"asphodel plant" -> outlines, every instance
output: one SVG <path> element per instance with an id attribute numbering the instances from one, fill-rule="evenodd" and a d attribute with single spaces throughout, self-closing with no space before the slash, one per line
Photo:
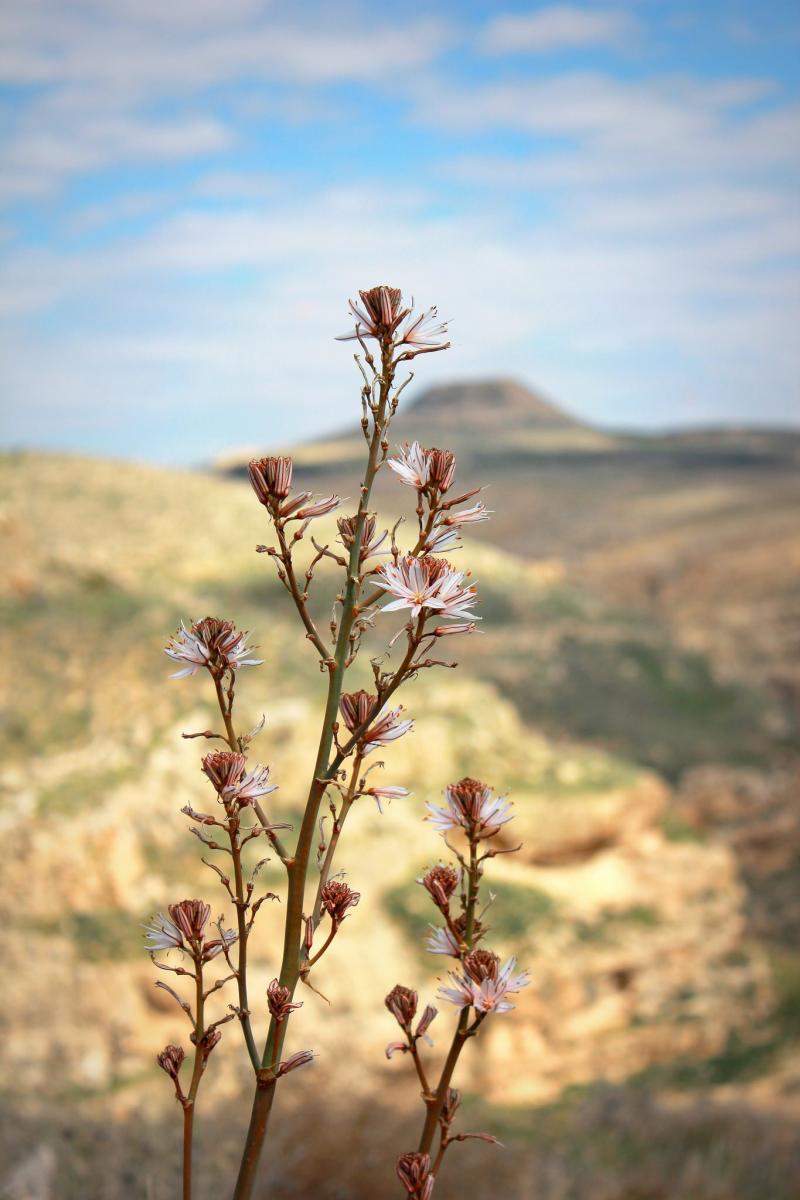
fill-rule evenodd
<path id="1" fill-rule="evenodd" d="M 179 627 L 165 651 L 179 666 L 174 679 L 202 674 L 209 679 L 219 710 L 220 727 L 184 735 L 214 743 L 200 764 L 209 784 L 208 812 L 183 808 L 232 911 L 231 928 L 201 899 L 187 899 L 171 904 L 148 924 L 145 943 L 156 966 L 172 977 L 156 984 L 169 992 L 188 1019 L 190 1051 L 170 1044 L 157 1057 L 172 1082 L 183 1113 L 183 1197 L 191 1198 L 194 1121 L 203 1076 L 226 1023 L 238 1023 L 255 1082 L 252 1111 L 232 1197 L 243 1200 L 252 1196 L 280 1081 L 315 1058 L 311 1048 L 286 1053 L 287 1034 L 300 1007 L 299 984 L 315 990 L 311 978 L 361 896 L 336 870 L 336 856 L 349 810 L 366 796 L 381 802 L 409 796 L 404 786 L 376 784 L 368 756 L 406 734 L 414 723 L 394 701 L 401 686 L 425 670 L 455 666 L 440 650 L 444 639 L 468 636 L 476 630 L 478 595 L 469 573 L 445 556 L 460 549 L 461 528 L 489 517 L 476 489 L 455 495 L 456 459 L 450 451 L 407 443 L 390 457 L 390 426 L 411 375 L 403 366 L 419 356 L 447 349 L 447 328 L 433 308 L 420 314 L 405 306 L 399 289 L 378 285 L 349 304 L 355 327 L 340 339 L 356 341 L 365 459 L 355 512 L 338 518 L 336 537 L 326 544 L 314 537 L 313 522 L 341 507 L 339 499 L 293 490 L 293 463 L 286 455 L 251 461 L 249 478 L 272 531 L 272 542 L 256 549 L 272 560 L 326 681 L 317 748 L 309 753 L 308 788 L 300 830 L 272 821 L 264 805 L 275 787 L 267 766 L 251 761 L 251 748 L 264 726 L 246 732 L 237 726 L 235 704 L 241 671 L 261 665 L 243 633 L 229 620 L 210 616 Z M 487 1017 L 511 1008 L 507 998 L 527 982 L 479 942 L 486 936 L 479 896 L 484 863 L 500 850 L 486 847 L 510 816 L 509 804 L 477 780 L 465 779 L 445 790 L 445 807 L 429 805 L 429 818 L 455 856 L 456 866 L 436 865 L 421 880 L 444 923 L 433 928 L 427 948 L 455 960 L 449 983 L 439 994 L 458 1008 L 451 1047 L 435 1085 L 429 1082 L 419 1045 L 437 1013 L 429 1004 L 415 1026 L 417 994 L 399 984 L 385 1000 L 404 1036 L 386 1050 L 411 1054 L 419 1079 L 425 1118 L 418 1149 L 401 1155 L 395 1171 L 407 1195 L 430 1198 L 448 1144 L 477 1134 L 457 1134 L 452 1127 L 459 1098 L 451 1082 L 460 1051 Z M 259 867 L 247 870 L 242 851 L 257 838 L 281 864 L 285 880 L 283 945 L 276 948 L 273 979 L 249 979 L 248 948 L 261 905 L 278 897 L 259 888 Z M 412 535 L 398 545 L 398 529 L 380 531 L 371 505 L 374 479 L 385 466 L 416 495 Z M 308 603 L 322 559 L 331 560 L 338 574 L 330 625 L 320 629 Z M 365 642 L 379 640 L 371 652 L 372 690 L 348 690 L 348 675 Z M 323 803 L 333 816 L 330 828 L 319 824 Z"/>

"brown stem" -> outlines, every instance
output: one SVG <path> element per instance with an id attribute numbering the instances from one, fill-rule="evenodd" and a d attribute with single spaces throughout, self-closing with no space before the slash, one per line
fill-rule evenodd
<path id="1" fill-rule="evenodd" d="M 461 1011 L 454 1037 L 437 1086 L 435 1097 L 427 1102 L 427 1113 L 419 1145 L 419 1153 L 430 1153 L 437 1126 L 458 1059 L 465 1043 L 474 1033 L 476 1026 L 469 1028 L 470 1007 L 465 1007 Z M 477 843 L 471 839 L 470 848 L 469 881 L 466 902 L 466 916 L 464 940 L 469 951 L 472 947 L 474 938 L 475 912 L 478 898 L 479 866 L 477 855 Z"/>
<path id="2" fill-rule="evenodd" d="M 323 660 L 328 660 L 328 651 L 308 611 L 307 598 L 305 592 L 301 592 L 296 578 L 290 549 L 287 543 L 282 525 L 276 519 L 275 524 L 276 533 L 281 547 L 281 561 L 285 571 L 288 588 L 307 633 L 309 639 L 315 647 Z"/>
<path id="3" fill-rule="evenodd" d="M 192 1190 L 192 1160 L 194 1105 L 192 1101 L 185 1101 L 183 1111 L 183 1159 L 182 1196 L 183 1200 L 191 1200 Z"/>

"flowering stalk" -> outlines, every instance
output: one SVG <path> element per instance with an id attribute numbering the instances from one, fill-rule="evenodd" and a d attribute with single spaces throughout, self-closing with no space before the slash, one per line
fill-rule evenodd
<path id="1" fill-rule="evenodd" d="M 412 1036 L 410 1021 L 401 1019 L 390 1000 L 399 992 L 408 992 L 398 985 L 385 1000 L 404 1032 L 404 1040 L 387 1046 L 388 1058 L 398 1051 L 412 1054 L 426 1111 L 417 1151 L 405 1154 L 398 1160 L 397 1173 L 407 1195 L 430 1200 L 445 1153 L 452 1142 L 475 1138 L 496 1143 L 490 1134 L 451 1134 L 451 1130 L 460 1099 L 459 1092 L 450 1085 L 462 1050 L 490 1014 L 507 1012 L 514 1006 L 506 999 L 528 984 L 527 973 L 515 974 L 516 960 L 512 958 L 501 969 L 499 957 L 490 950 L 477 947 L 487 931 L 478 914 L 481 882 L 486 861 L 505 851 L 492 848 L 481 851 L 481 844 L 493 838 L 511 818 L 511 805 L 478 780 L 467 778 L 445 789 L 445 807 L 429 804 L 427 817 L 444 838 L 445 844 L 455 857 L 460 869 L 450 866 L 434 866 L 418 881 L 425 889 L 446 924 L 434 927 L 426 946 L 431 952 L 455 958 L 460 969 L 449 972 L 449 986 L 441 986 L 439 996 L 459 1008 L 459 1015 L 447 1055 L 434 1090 L 428 1086 L 427 1075 L 419 1059 L 419 1029 Z M 449 844 L 448 835 L 455 832 L 467 842 L 467 856 Z M 459 913 L 453 917 L 451 902 L 459 888 Z M 430 1161 L 438 1129 L 439 1141 L 436 1157 Z"/>
<path id="2" fill-rule="evenodd" d="M 438 552 L 457 548 L 460 528 L 489 516 L 481 503 L 457 511 L 476 491 L 447 499 L 455 474 L 455 456 L 448 451 L 407 446 L 388 462 L 396 477 L 416 489 L 417 538 L 404 554 L 388 532 L 380 533 L 370 506 L 373 484 L 389 453 L 389 427 L 408 379 L 396 386 L 397 367 L 419 355 L 448 348 L 434 308 L 419 316 L 403 306 L 400 290 L 377 286 L 350 305 L 356 328 L 344 337 L 360 344 L 355 359 L 361 373 L 362 428 L 368 450 L 355 514 L 337 519 L 341 553 L 309 536 L 315 552 L 303 569 L 295 557 L 313 521 L 338 507 L 336 495 L 317 500 L 308 492 L 292 492 L 293 463 L 286 455 L 251 461 L 249 480 L 275 531 L 276 544 L 257 548 L 272 559 L 327 679 L 325 704 L 304 811 L 294 849 L 288 849 L 260 803 L 274 789 L 268 767 L 248 764 L 249 747 L 265 722 L 244 736 L 236 731 L 233 714 L 238 674 L 244 667 L 261 665 L 231 622 L 210 617 L 177 631 L 166 651 L 181 666 L 175 677 L 209 673 L 224 729 L 183 735 L 221 741 L 227 748 L 204 755 L 201 768 L 216 792 L 217 810 L 208 814 L 184 808 L 206 850 L 229 856 L 225 870 L 203 858 L 217 876 L 236 912 L 236 931 L 221 932 L 213 953 L 223 954 L 229 973 L 206 989 L 198 966 L 196 1012 L 173 991 L 173 996 L 195 1023 L 193 1038 L 197 1046 L 223 1021 L 238 1018 L 257 1085 L 233 1200 L 250 1200 L 279 1078 L 314 1059 L 308 1049 L 283 1057 L 291 1015 L 303 1005 L 294 997 L 299 982 L 313 988 L 310 977 L 361 897 L 335 873 L 335 857 L 349 810 L 362 795 L 378 802 L 408 795 L 406 788 L 373 784 L 365 759 L 410 731 L 414 722 L 388 703 L 403 684 L 424 669 L 455 664 L 432 653 L 442 637 L 473 632 L 477 623 L 475 585 Z M 263 835 L 285 868 L 287 885 L 281 967 L 266 990 L 267 1031 L 259 1053 L 248 976 L 248 944 L 258 910 L 272 892 L 254 898 L 259 862 L 247 878 L 243 858 L 245 845 Z M 381 605 L 383 612 L 403 614 L 404 623 L 388 643 L 387 654 L 402 637 L 406 642 L 394 669 L 384 669 L 386 656 L 372 658 L 373 690 L 345 691 L 347 677 Z M 471 866 L 461 923 L 449 916 L 449 903 L 459 879 L 441 872 L 431 881 L 432 895 L 446 917 L 445 931 L 465 955 L 473 946 L 479 858 Z M 316 625 L 308 604 L 317 566 L 325 557 L 345 571 L 327 638 Z M 449 1109 L 445 1084 L 431 1092 L 417 1046 L 437 1012 L 429 1005 L 415 1029 L 403 1026 L 434 1126 Z M 177 1081 L 176 1048 L 165 1060 L 186 1113 L 185 1196 L 191 1191 L 191 1143 L 194 1102 L 205 1060 L 196 1058 L 190 1091 L 184 1096 Z M 207 997 L 233 979 L 239 996 L 226 1017 L 203 1029 Z M 310 907 L 307 898 L 317 829 L 320 837 L 316 861 L 319 871 Z M 319 814 L 326 797 L 333 822 L 328 837 Z M 408 1179 L 423 1177 L 412 1162 Z M 164 950 L 179 946 L 165 935 Z M 374 560 L 381 553 L 389 558 L 380 567 Z"/>

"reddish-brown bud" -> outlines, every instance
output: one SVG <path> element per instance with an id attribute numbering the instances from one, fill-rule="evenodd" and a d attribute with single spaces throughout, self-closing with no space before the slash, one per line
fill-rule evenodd
<path id="1" fill-rule="evenodd" d="M 202 941 L 206 924 L 210 915 L 210 906 L 199 900 L 185 900 L 168 906 L 169 915 L 174 923 L 188 941 L 198 943 Z"/>
<path id="2" fill-rule="evenodd" d="M 417 1010 L 418 1000 L 417 992 L 397 983 L 385 998 L 385 1005 L 403 1029 L 408 1031 L 415 1015 Z"/>
<path id="3" fill-rule="evenodd" d="M 273 979 L 267 990 L 267 1001 L 270 1014 L 276 1021 L 281 1022 L 286 1019 L 290 1012 L 302 1006 L 302 1002 L 292 1003 L 290 989 L 280 984 L 277 979 Z"/>
<path id="4" fill-rule="evenodd" d="M 246 761 L 244 754 L 228 751 L 215 751 L 206 755 L 202 761 L 202 770 L 211 781 L 219 795 L 226 789 L 233 788 L 241 779 L 245 771 Z"/>
<path id="5" fill-rule="evenodd" d="M 396 1172 L 408 1195 L 417 1200 L 430 1200 L 434 1184 L 434 1178 L 430 1173 L 430 1159 L 428 1154 L 424 1153 L 413 1152 L 402 1155 L 397 1161 Z"/>
<path id="6" fill-rule="evenodd" d="M 444 912 L 448 911 L 450 899 L 457 889 L 460 877 L 459 872 L 452 867 L 444 865 L 439 865 L 432 868 L 418 881 L 424 886 L 439 909 Z"/>
<path id="7" fill-rule="evenodd" d="M 376 696 L 362 690 L 352 693 L 343 693 L 340 700 L 340 711 L 348 729 L 352 733 L 367 721 L 374 711 L 377 700 Z"/>
<path id="8" fill-rule="evenodd" d="M 499 957 L 488 949 L 477 949 L 466 955 L 464 959 L 464 967 L 468 975 L 475 983 L 479 984 L 487 980 L 496 980 L 500 961 Z"/>
<path id="9" fill-rule="evenodd" d="M 428 482 L 437 487 L 441 493 L 445 493 L 451 486 L 454 478 L 456 465 L 456 458 L 453 452 L 434 448 L 428 451 L 429 459 Z"/>
<path id="10" fill-rule="evenodd" d="M 284 499 L 291 489 L 293 466 L 291 458 L 286 456 L 270 456 L 249 462 L 248 473 L 252 487 L 260 502 L 266 506 L 272 501 Z"/>
<path id="11" fill-rule="evenodd" d="M 346 883 L 336 880 L 332 880 L 325 884 L 321 891 L 320 896 L 322 907 L 335 924 L 339 924 L 344 918 L 349 908 L 356 906 L 360 899 L 360 893 L 353 891 Z"/>
<path id="12" fill-rule="evenodd" d="M 313 1061 L 314 1055 L 312 1051 L 305 1050 L 297 1052 L 278 1066 L 276 1073 L 278 1077 L 285 1075 L 301 1066 Z"/>
<path id="13" fill-rule="evenodd" d="M 185 1053 L 182 1048 L 173 1044 L 169 1044 L 165 1048 L 157 1057 L 158 1064 L 173 1080 L 177 1080 L 180 1069 L 185 1058 Z"/>
<path id="14" fill-rule="evenodd" d="M 448 1088 L 443 1106 L 442 1107 L 439 1120 L 442 1126 L 447 1130 L 452 1124 L 461 1101 L 461 1094 L 459 1090 L 455 1088 Z"/>
<path id="15" fill-rule="evenodd" d="M 207 1031 L 198 1044 L 205 1063 L 215 1047 L 220 1042 L 222 1035 L 219 1029 L 214 1028 Z"/>

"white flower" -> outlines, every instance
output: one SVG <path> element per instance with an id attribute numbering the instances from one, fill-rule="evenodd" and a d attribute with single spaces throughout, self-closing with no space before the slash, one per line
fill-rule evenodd
<path id="1" fill-rule="evenodd" d="M 440 927 L 429 925 L 432 932 L 427 938 L 425 945 L 428 952 L 460 958 L 460 948 L 454 936 L 448 927 Z"/>
<path id="2" fill-rule="evenodd" d="M 230 785 L 223 790 L 223 794 L 229 793 L 236 798 L 241 806 L 245 806 L 262 796 L 270 793 L 277 789 L 277 785 L 269 784 L 270 769 L 266 766 L 257 765 L 251 770 L 237 783 Z"/>
<path id="3" fill-rule="evenodd" d="M 383 814 L 383 808 L 381 802 L 382 798 L 390 800 L 404 798 L 410 794 L 409 790 L 400 786 L 387 785 L 389 786 L 370 787 L 365 793 L 375 798 L 379 813 Z"/>
<path id="4" fill-rule="evenodd" d="M 478 523 L 489 519 L 492 510 L 486 509 L 485 505 L 479 502 L 470 508 L 444 515 L 440 513 L 437 519 L 437 524 L 454 528 L 467 524 Z"/>
<path id="5" fill-rule="evenodd" d="M 363 736 L 362 751 L 362 758 L 371 753 L 378 745 L 386 745 L 403 736 L 414 724 L 413 719 L 400 720 L 401 708 L 397 708 L 380 717 Z"/>
<path id="6" fill-rule="evenodd" d="M 447 322 L 439 319 L 437 309 L 435 306 L 424 312 L 417 315 L 411 313 L 401 333 L 397 344 L 434 349 L 442 349 L 446 348 L 443 341 L 448 332 Z"/>
<path id="7" fill-rule="evenodd" d="M 477 600 L 474 584 L 463 589 L 464 573 L 451 570 L 446 560 L 430 556 L 419 558 L 406 556 L 395 563 L 387 563 L 378 574 L 376 580 L 377 585 L 396 598 L 382 608 L 384 612 L 408 608 L 416 618 L 424 607 L 447 618 L 479 619 L 471 610 Z"/>
<path id="8" fill-rule="evenodd" d="M 415 440 L 411 446 L 406 445 L 399 453 L 399 457 L 388 459 L 388 465 L 403 483 L 419 490 L 423 489 L 428 482 L 430 459 L 430 452 L 423 449 Z"/>
<path id="9" fill-rule="evenodd" d="M 435 524 L 426 538 L 424 545 L 426 551 L 438 553 L 460 546 L 458 530 L 454 528 L 448 528 Z"/>
<path id="10" fill-rule="evenodd" d="M 150 952 L 173 949 L 184 949 L 184 943 L 182 933 L 176 924 L 165 913 L 157 913 L 144 928 L 145 932 L 145 948 Z"/>

